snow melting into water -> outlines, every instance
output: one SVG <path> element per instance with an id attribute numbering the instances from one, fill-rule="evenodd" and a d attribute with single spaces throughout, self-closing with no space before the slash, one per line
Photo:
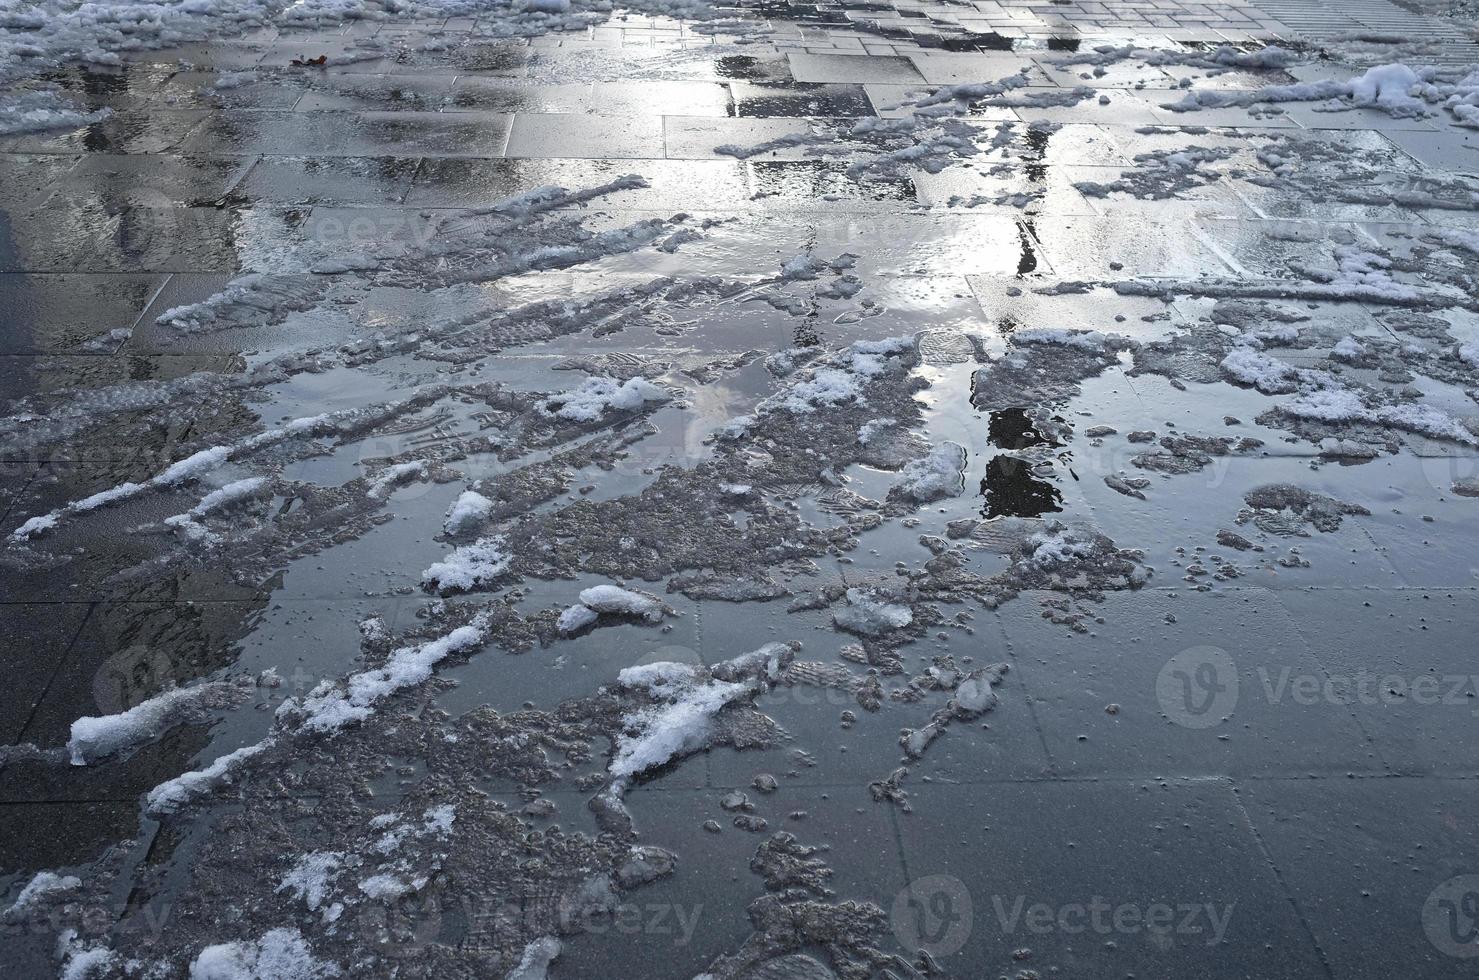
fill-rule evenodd
<path id="1" fill-rule="evenodd" d="M 172 486 L 199 478 L 226 461 L 231 451 L 229 447 L 215 446 L 198 452 L 172 465 L 158 475 L 142 483 L 128 482 L 68 504 L 45 515 L 32 517 L 11 533 L 11 541 L 20 541 L 56 528 L 62 519 L 135 497 L 151 490 Z"/>
<path id="2" fill-rule="evenodd" d="M 1032 534 L 1028 539 L 1029 554 L 1026 559 L 1037 566 L 1049 567 L 1066 563 L 1092 555 L 1095 548 L 1094 540 L 1059 522 L 1053 522 L 1045 530 Z"/>
<path id="3" fill-rule="evenodd" d="M 784 644 L 772 643 L 715 667 L 714 674 L 741 678 L 733 681 L 713 678 L 698 684 L 691 665 L 676 663 L 649 664 L 623 672 L 618 681 L 624 686 L 645 691 L 658 699 L 659 703 L 627 715 L 608 770 L 613 780 L 609 793 L 619 798 L 632 778 L 677 758 L 708 746 L 714 717 L 725 707 L 759 692 L 775 680 L 792 649 Z"/>
<path id="4" fill-rule="evenodd" d="M 834 623 L 841 628 L 868 637 L 876 637 L 892 630 L 908 626 L 913 620 L 913 614 L 908 606 L 888 602 L 863 589 L 854 587 L 846 591 L 847 606 L 834 614 Z"/>
<path id="5" fill-rule="evenodd" d="M 1074 347 L 1095 353 L 1105 353 L 1112 340 L 1123 342 L 1123 338 L 1116 337 L 1094 330 L 1059 328 L 1026 328 L 1012 332 L 1011 337 L 1012 343 L 1044 344 Z"/>
<path id="6" fill-rule="evenodd" d="M 340 976 L 342 971 L 336 964 L 315 958 L 301 933 L 296 928 L 277 928 L 267 932 L 257 940 L 232 942 L 209 946 L 202 950 L 190 966 L 189 980 L 322 980 Z"/>
<path id="7" fill-rule="evenodd" d="M 482 645 L 486 636 L 486 620 L 477 617 L 471 624 L 456 629 L 444 636 L 418 645 L 401 647 L 394 651 L 383 666 L 352 675 L 342 687 L 326 680 L 299 702 L 296 698 L 285 702 L 278 711 L 279 718 L 299 719 L 302 730 L 332 735 L 348 725 L 369 717 L 378 703 L 400 690 L 423 683 L 432 676 L 435 666 L 452 654 L 471 651 Z"/>
<path id="8" fill-rule="evenodd" d="M 1429 406 L 1414 404 L 1369 405 L 1356 391 L 1333 388 L 1316 388 L 1280 405 L 1280 410 L 1292 416 L 1326 422 L 1356 421 L 1377 424 L 1436 438 L 1451 440 L 1467 445 L 1479 445 L 1479 437 L 1453 417 Z"/>
<path id="9" fill-rule="evenodd" d="M 1359 108 L 1378 109 L 1396 118 L 1417 118 L 1441 115 L 1446 108 L 1457 126 L 1479 127 L 1479 71 L 1473 71 L 1453 81 L 1444 81 L 1440 69 L 1422 66 L 1415 68 L 1401 63 L 1373 66 L 1361 75 L 1346 81 L 1325 80 L 1273 86 L 1250 90 L 1200 89 L 1189 93 L 1179 102 L 1167 104 L 1162 107 L 1179 112 L 1190 112 L 1205 108 L 1248 107 L 1264 103 L 1307 102 L 1322 103 L 1317 108 L 1332 111 Z"/>
<path id="10" fill-rule="evenodd" d="M 549 968 L 562 951 L 562 945 L 554 936 L 545 936 L 528 943 L 523 952 L 519 962 L 506 976 L 506 980 L 547 980 Z"/>
<path id="11" fill-rule="evenodd" d="M 427 463 L 421 460 L 413 460 L 389 466 L 379 472 L 369 486 L 367 492 L 372 497 L 383 498 L 396 488 L 426 476 L 427 472 Z"/>
<path id="12" fill-rule="evenodd" d="M 324 294 L 326 283 L 322 280 L 309 277 L 250 274 L 231 281 L 223 290 L 200 302 L 171 308 L 158 316 L 155 322 L 184 333 L 204 333 L 276 323 L 286 318 L 289 313 L 311 309 Z"/>
<path id="13" fill-rule="evenodd" d="M 294 438 L 335 431 L 336 420 L 349 421 L 360 417 L 368 410 L 348 410 L 332 415 L 320 415 L 295 419 L 283 425 L 242 439 L 230 445 L 207 448 L 173 464 L 157 475 L 141 483 L 127 482 L 76 501 L 70 502 L 44 515 L 32 517 L 10 534 L 10 541 L 19 542 L 55 529 L 63 519 L 116 503 L 199 479 L 231 459 Z M 367 411 L 385 410 L 388 406 L 376 406 Z"/>
<path id="14" fill-rule="evenodd" d="M 604 614 L 637 618 L 652 624 L 661 622 L 667 612 L 662 602 L 654 597 L 612 585 L 600 585 L 583 590 L 579 595 L 579 603 L 564 610 L 560 616 L 557 624 L 560 631 L 567 634 L 578 632 L 593 624 Z"/>
<path id="15" fill-rule="evenodd" d="M 240 748 L 219 758 L 203 769 L 185 773 L 152 789 L 146 799 L 145 810 L 155 813 L 172 812 L 198 796 L 230 781 L 235 769 L 252 757 L 266 750 L 272 743 L 271 738 Z"/>
<path id="16" fill-rule="evenodd" d="M 49 871 L 42 871 L 35 874 L 22 890 L 6 912 L 7 917 L 13 917 L 25 912 L 57 895 L 71 891 L 81 886 L 82 882 L 78 877 L 70 875 L 62 875 Z"/>
<path id="17" fill-rule="evenodd" d="M 68 747 L 72 765 L 86 766 L 156 738 L 200 708 L 220 702 L 221 696 L 233 690 L 230 684 L 214 683 L 170 690 L 142 702 L 123 712 L 109 715 L 82 717 L 72 722 Z"/>
<path id="18" fill-rule="evenodd" d="M 10 96 L 0 103 L 0 136 L 55 129 L 74 129 L 100 121 L 112 115 L 112 109 L 106 108 L 90 111 L 74 108 L 53 91 L 32 91 Z"/>
<path id="19" fill-rule="evenodd" d="M 494 506 L 492 500 L 474 490 L 465 490 L 454 502 L 450 508 L 444 522 L 444 530 L 450 535 L 458 535 L 472 530 L 488 518 Z"/>
<path id="20" fill-rule="evenodd" d="M 926 503 L 959 495 L 964 488 L 963 476 L 968 456 L 966 449 L 957 443 L 946 441 L 935 447 L 924 457 L 905 465 L 893 490 L 917 503 Z"/>
<path id="21" fill-rule="evenodd" d="M 1374 397 L 1344 386 L 1335 376 L 1323 371 L 1298 368 L 1248 347 L 1240 346 L 1230 351 L 1221 362 L 1221 368 L 1232 379 L 1255 388 L 1265 394 L 1299 394 L 1296 398 L 1279 404 L 1280 411 L 1294 417 L 1330 423 L 1346 421 L 1372 423 L 1432 437 L 1456 441 L 1468 445 L 1479 445 L 1479 438 L 1455 418 L 1429 406 L 1413 404 L 1367 404 Z M 1348 357 L 1358 356 L 1365 348 L 1348 336 L 1337 344 L 1333 352 Z"/>
<path id="22" fill-rule="evenodd" d="M 339 851 L 309 852 L 301 856 L 284 876 L 275 891 L 279 893 L 288 892 L 295 899 L 302 900 L 309 911 L 317 911 L 328 896 L 330 887 L 345 863 L 346 855 Z"/>
<path id="23" fill-rule="evenodd" d="M 671 396 L 669 392 L 644 378 L 636 377 L 623 382 L 607 377 L 593 377 L 574 390 L 548 399 L 542 405 L 546 413 L 565 419 L 578 422 L 593 422 L 599 420 L 608 409 L 623 411 L 638 411 L 649 401 L 659 402 L 668 400 Z"/>
<path id="24" fill-rule="evenodd" d="M 845 348 L 829 359 L 829 363 L 812 368 L 783 395 L 763 401 L 756 409 L 761 412 L 777 407 L 796 413 L 810 413 L 814 410 L 861 399 L 861 381 L 879 376 L 889 369 L 889 360 L 914 350 L 914 339 L 910 337 L 896 337 L 878 341 L 858 341 Z"/>
<path id="25" fill-rule="evenodd" d="M 270 485 L 270 480 L 264 477 L 249 477 L 229 483 L 203 497 L 197 505 L 187 512 L 166 518 L 163 523 L 185 535 L 188 540 L 212 542 L 218 539 L 198 519 L 229 509 L 258 496 L 263 488 Z"/>
<path id="26" fill-rule="evenodd" d="M 504 549 L 506 541 L 501 537 L 490 537 L 457 548 L 445 558 L 427 568 L 422 574 L 422 582 L 425 587 L 443 593 L 474 590 L 489 585 L 508 569 L 511 559 Z"/>

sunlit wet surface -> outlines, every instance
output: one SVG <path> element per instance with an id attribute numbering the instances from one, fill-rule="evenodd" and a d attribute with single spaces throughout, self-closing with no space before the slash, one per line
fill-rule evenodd
<path id="1" fill-rule="evenodd" d="M 1 911 L 0 960 L 14 976 L 212 976 L 210 947 L 254 976 L 539 976 L 540 942 L 559 937 L 548 977 L 1462 977 L 1479 951 L 1472 626 L 1479 620 L 1478 138 L 1434 94 L 1428 114 L 1238 98 L 1448 48 L 1342 63 L 1340 46 L 1246 5 L 1132 28 L 1129 6 L 1005 3 L 751 7 L 732 30 L 635 15 L 530 39 L 491 38 L 486 17 L 273 29 L 44 75 L 95 122 L 0 134 L 0 485 L 10 682 L 0 754 L 0 882 L 13 902 L 41 871 L 77 876 Z M 79 748 L 77 719 L 130 713 L 118 745 Z M 160 802 L 158 787 L 243 750 L 242 760 Z M 1188 90 L 1228 94 L 1228 104 L 1172 111 Z M 1014 10 L 1015 26 L 961 16 L 981 6 Z M 1259 64 L 1267 40 L 1293 54 Z"/>

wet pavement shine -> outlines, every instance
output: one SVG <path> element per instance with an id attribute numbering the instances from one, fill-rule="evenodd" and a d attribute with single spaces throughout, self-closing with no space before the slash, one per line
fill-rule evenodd
<path id="1" fill-rule="evenodd" d="M 0 973 L 7 977 L 862 980 L 866 978 L 1462 978 L 1479 968 L 1479 12 L 1463 2 L 1106 0 L 606 5 L 535 2 L 237 4 L 167 16 L 20 7 L 0 29 L 0 628 Z"/>

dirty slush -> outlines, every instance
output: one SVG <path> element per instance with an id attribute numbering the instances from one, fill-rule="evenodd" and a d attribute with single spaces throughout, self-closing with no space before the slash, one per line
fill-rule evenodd
<path id="1" fill-rule="evenodd" d="M 0 700 L 0 975 L 21 978 L 420 978 L 734 980 L 1473 977 L 1479 937 L 1479 7 L 1470 1 L 866 0 L 844 4 L 570 0 L 6 0 L 0 4 L 0 564 L 6 688 Z"/>

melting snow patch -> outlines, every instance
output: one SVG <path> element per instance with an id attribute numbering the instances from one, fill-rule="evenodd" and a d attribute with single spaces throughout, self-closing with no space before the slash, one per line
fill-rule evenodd
<path id="1" fill-rule="evenodd" d="M 82 944 L 75 929 L 66 929 L 59 937 L 57 943 L 57 954 L 63 965 L 59 980 L 81 980 L 104 975 L 117 964 L 117 954 L 106 946 L 98 945 L 87 947 Z"/>
<path id="2" fill-rule="evenodd" d="M 652 624 L 660 623 L 667 611 L 661 601 L 649 595 L 611 585 L 600 585 L 583 590 L 579 596 L 579 604 L 567 608 L 559 617 L 558 628 L 565 633 L 576 633 L 594 623 L 604 614 L 637 618 Z"/>
<path id="3" fill-rule="evenodd" d="M 751 684 L 714 681 L 676 695 L 672 703 L 643 710 L 626 718 L 627 732 L 621 735 L 609 771 L 616 781 L 621 784 L 640 773 L 662 765 L 679 755 L 706 747 L 709 738 L 712 719 L 725 706 L 752 693 Z"/>
<path id="4" fill-rule="evenodd" d="M 280 893 L 286 891 L 296 899 L 301 899 L 310 911 L 316 911 L 328 895 L 330 887 L 345 862 L 345 854 L 337 851 L 313 852 L 302 855 L 281 881 L 275 891 Z"/>
<path id="5" fill-rule="evenodd" d="M 414 890 L 413 885 L 392 874 L 382 873 L 370 877 L 359 882 L 358 889 L 373 899 L 385 901 L 393 900 Z"/>
<path id="6" fill-rule="evenodd" d="M 390 466 L 379 472 L 371 483 L 367 492 L 372 497 L 384 497 L 392 490 L 413 480 L 424 477 L 427 472 L 426 462 L 419 460 L 415 460 Z"/>
<path id="7" fill-rule="evenodd" d="M 654 623 L 662 619 L 663 611 L 661 602 L 652 597 L 611 585 L 601 585 L 583 590 L 580 594 L 581 603 L 598 612 L 636 616 Z"/>
<path id="8" fill-rule="evenodd" d="M 215 541 L 216 537 L 198 519 L 235 506 L 258 495 L 259 491 L 271 482 L 265 477 L 251 477 L 229 483 L 203 497 L 197 505 L 188 512 L 166 518 L 163 523 L 179 531 L 191 540 Z"/>
<path id="9" fill-rule="evenodd" d="M 63 100 L 58 93 L 50 91 L 34 91 L 12 96 L 0 105 L 0 136 L 57 129 L 75 129 L 103 120 L 113 113 L 108 107 L 92 111 L 79 110 Z"/>
<path id="10" fill-rule="evenodd" d="M 376 704 L 398 691 L 422 683 L 430 678 L 436 665 L 450 655 L 475 649 L 485 641 L 485 622 L 475 618 L 473 623 L 459 628 L 442 637 L 414 646 L 401 647 L 394 651 L 383 666 L 352 675 L 342 689 L 326 681 L 305 697 L 300 704 L 296 699 L 285 702 L 277 714 L 284 717 L 300 717 L 303 729 L 331 735 L 347 725 L 370 717 Z"/>
<path id="11" fill-rule="evenodd" d="M 690 664 L 674 662 L 658 662 L 625 668 L 618 675 L 618 684 L 631 689 L 646 689 L 649 693 L 658 694 L 691 684 L 697 676 L 697 669 Z"/>
<path id="12" fill-rule="evenodd" d="M 228 782 L 234 769 L 248 759 L 267 749 L 273 742 L 269 739 L 236 750 L 215 760 L 212 764 L 201 770 L 185 773 L 154 788 L 148 795 L 146 801 L 146 810 L 154 813 L 171 812 L 198 796 Z"/>
<path id="13" fill-rule="evenodd" d="M 279 323 L 290 313 L 311 309 L 322 296 L 325 288 L 323 282 L 299 276 L 275 276 L 252 274 L 240 277 L 227 284 L 226 288 L 201 302 L 171 308 L 156 318 L 156 323 L 184 333 L 202 333 Z"/>
<path id="14" fill-rule="evenodd" d="M 471 544 L 459 547 L 441 561 L 434 563 L 422 573 L 422 582 L 426 588 L 443 593 L 472 590 L 489 585 L 508 569 L 511 559 L 504 550 L 505 540 L 501 537 L 479 539 Z"/>
<path id="15" fill-rule="evenodd" d="M 298 929 L 278 928 L 267 932 L 259 940 L 227 943 L 209 946 L 202 950 L 190 966 L 189 980 L 319 980 L 341 975 L 338 965 L 314 957 Z"/>
<path id="16" fill-rule="evenodd" d="M 224 463 L 231 452 L 230 447 L 218 446 L 200 451 L 166 468 L 163 472 L 143 483 L 127 482 L 77 501 L 69 503 L 46 515 L 31 518 L 10 534 L 13 541 L 20 541 L 55 528 L 62 517 L 87 512 L 140 495 L 150 490 L 174 485 L 198 478 Z"/>
<path id="17" fill-rule="evenodd" d="M 960 445 L 947 441 L 934 448 L 924 457 L 910 463 L 902 469 L 900 481 L 891 490 L 920 504 L 959 495 L 963 488 L 963 475 L 967 460 L 967 451 Z"/>
<path id="18" fill-rule="evenodd" d="M 1090 538 L 1085 538 L 1061 523 L 1055 522 L 1042 532 L 1035 533 L 1028 538 L 1028 547 L 1032 550 L 1026 559 L 1040 566 L 1051 566 L 1061 564 L 1092 555 L 1094 550 L 1094 541 Z"/>
<path id="19" fill-rule="evenodd" d="M 870 593 L 858 588 L 849 588 L 846 593 L 848 606 L 834 614 L 834 622 L 839 628 L 868 637 L 875 637 L 891 630 L 908 626 L 914 618 L 909 607 L 880 600 Z"/>
<path id="20" fill-rule="evenodd" d="M 80 879 L 74 876 L 64 876 L 48 871 L 40 871 L 30 880 L 7 911 L 8 916 L 22 913 L 47 900 L 52 896 L 78 888 L 82 883 Z"/>
<path id="21" fill-rule="evenodd" d="M 831 367 L 823 367 L 815 370 L 809 379 L 794 386 L 782 403 L 785 408 L 798 413 L 810 413 L 818 407 L 834 405 L 855 399 L 861 394 L 856 379 L 849 372 Z"/>
<path id="22" fill-rule="evenodd" d="M 1373 423 L 1436 438 L 1452 440 L 1467 445 L 1479 445 L 1479 437 L 1451 416 L 1425 405 L 1407 404 L 1384 405 L 1369 407 L 1358 393 L 1348 389 L 1322 388 L 1308 392 L 1279 406 L 1280 410 L 1292 416 L 1326 422 L 1352 421 Z"/>
<path id="23" fill-rule="evenodd" d="M 765 689 L 793 654 L 792 647 L 773 642 L 757 650 L 715 666 L 710 672 L 714 677 L 701 685 L 682 678 L 693 668 L 683 664 L 650 664 L 626 674 L 630 688 L 643 690 L 659 699 L 659 703 L 627 714 L 609 770 L 613 780 L 608 796 L 618 800 L 630 779 L 679 757 L 707 747 L 711 738 L 713 719 L 724 707 Z M 675 683 L 657 684 L 658 676 L 665 676 Z"/>
<path id="24" fill-rule="evenodd" d="M 1298 370 L 1284 362 L 1246 347 L 1239 347 L 1229 352 L 1222 361 L 1220 366 L 1227 375 L 1244 384 L 1249 385 L 1266 394 L 1289 393 L 1298 390 Z"/>
<path id="25" fill-rule="evenodd" d="M 560 954 L 562 949 L 561 943 L 551 935 L 531 941 L 525 948 L 519 963 L 507 975 L 505 980 L 547 980 L 549 967 Z"/>
<path id="26" fill-rule="evenodd" d="M 153 739 L 191 715 L 198 709 L 220 701 L 220 696 L 231 691 L 230 685 L 217 683 L 174 689 L 144 701 L 124 712 L 105 716 L 80 718 L 72 723 L 68 747 L 73 765 L 85 766 Z"/>
<path id="27" fill-rule="evenodd" d="M 579 603 L 564 610 L 558 618 L 557 627 L 561 633 L 570 634 L 577 633 L 595 623 L 599 618 L 599 613 Z"/>
<path id="28" fill-rule="evenodd" d="M 466 490 L 457 499 L 450 508 L 444 523 L 444 528 L 448 534 L 455 535 L 471 530 L 485 520 L 492 511 L 493 503 L 490 499 L 472 490 Z"/>
<path id="29" fill-rule="evenodd" d="M 623 411 L 638 411 L 649 401 L 665 401 L 671 396 L 666 390 L 642 377 L 634 377 L 623 383 L 609 377 L 595 377 L 589 379 L 576 390 L 545 400 L 542 410 L 551 415 L 577 422 L 591 422 L 599 420 L 608 408 Z"/>
<path id="30" fill-rule="evenodd" d="M 891 426 L 896 424 L 896 420 L 892 418 L 880 418 L 865 423 L 859 428 L 857 441 L 861 445 L 868 445 L 877 434 Z"/>
<path id="31" fill-rule="evenodd" d="M 1047 344 L 1075 347 L 1095 353 L 1104 353 L 1110 337 L 1099 331 L 1058 328 L 1030 328 L 1016 331 L 1010 335 L 1013 343 L 1024 343 Z"/>

